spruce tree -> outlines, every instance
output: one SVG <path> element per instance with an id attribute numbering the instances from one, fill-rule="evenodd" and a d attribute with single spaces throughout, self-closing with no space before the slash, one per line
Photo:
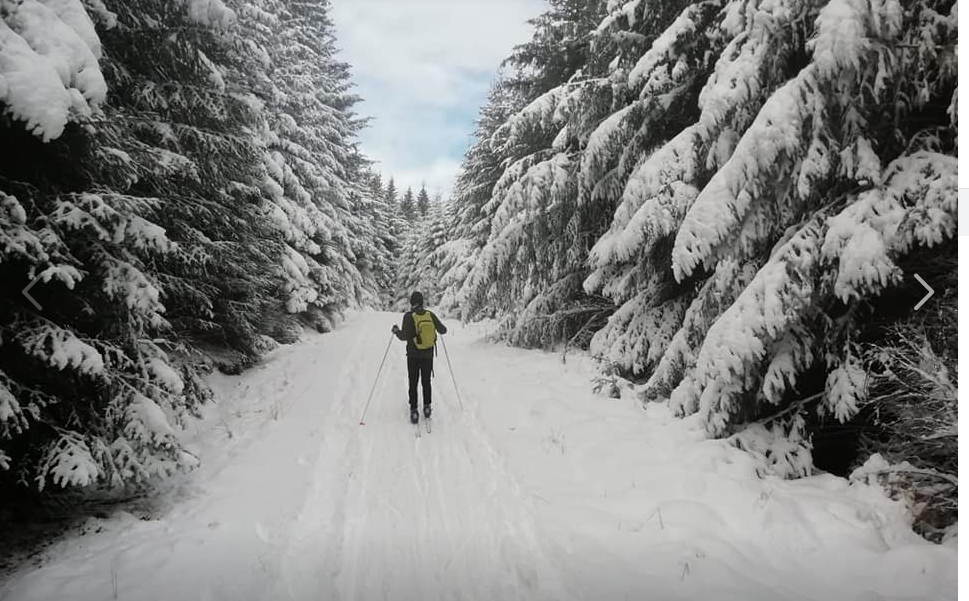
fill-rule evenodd
<path id="1" fill-rule="evenodd" d="M 389 253 L 378 241 L 365 159 L 356 150 L 354 136 L 363 123 L 353 115 L 347 65 L 336 61 L 328 4 L 262 0 L 233 11 L 218 0 L 187 4 L 176 0 L 91 3 L 92 25 L 80 2 L 20 3 L 0 11 L 10 64 L 32 77 L 0 79 L 2 154 L 0 165 L 0 260 L 9 282 L 21 282 L 0 297 L 0 487 L 24 482 L 37 486 L 140 485 L 196 464 L 173 431 L 211 395 L 200 376 L 214 364 L 231 371 L 246 366 L 274 343 L 266 334 L 289 339 L 297 326 L 292 315 L 316 307 L 325 322 L 337 318 L 342 309 L 368 299 L 389 267 Z M 37 276 L 31 291 L 37 306 L 18 292 Z"/>
<path id="2" fill-rule="evenodd" d="M 409 186 L 401 199 L 400 206 L 401 214 L 406 221 L 413 224 L 417 218 L 417 209 L 415 203 L 414 195 L 411 188 Z"/>
<path id="3" fill-rule="evenodd" d="M 388 183 L 384 192 L 384 196 L 385 202 L 389 205 L 397 206 L 399 203 L 398 192 L 393 177 L 390 177 Z"/>
<path id="4" fill-rule="evenodd" d="M 520 97 L 501 79 L 492 84 L 487 103 L 481 108 L 474 135 L 475 141 L 466 153 L 460 171 L 456 177 L 454 198 L 449 201 L 453 215 L 452 241 L 459 242 L 452 248 L 458 253 L 450 263 L 452 268 L 443 275 L 447 283 L 441 302 L 442 308 L 452 311 L 467 311 L 461 292 L 462 285 L 487 241 L 490 230 L 490 214 L 482 209 L 491 199 L 491 192 L 503 171 L 503 157 L 490 145 L 491 138 L 508 117 L 520 108 Z"/>
<path id="5" fill-rule="evenodd" d="M 365 218 L 369 196 L 366 190 L 367 166 L 355 147 L 354 137 L 364 124 L 351 110 L 359 98 L 350 93 L 349 66 L 337 60 L 329 2 L 308 2 L 264 0 L 261 11 L 247 11 L 245 20 L 270 61 L 270 72 L 260 95 L 267 108 L 268 130 L 264 133 L 269 178 L 263 186 L 274 206 L 272 210 L 288 245 L 281 264 L 287 279 L 287 311 L 306 315 L 319 330 L 329 330 L 345 308 L 355 306 L 370 296 L 376 285 L 374 267 L 380 252 L 373 244 L 374 233 Z"/>
<path id="6" fill-rule="evenodd" d="M 549 9 L 527 22 L 534 30 L 531 40 L 516 47 L 510 56 L 504 61 L 504 65 L 514 67 L 514 74 L 504 84 L 514 89 L 529 102 L 571 78 L 575 73 L 587 65 L 591 35 L 602 18 L 606 3 L 601 0 L 548 0 Z"/>
<path id="7" fill-rule="evenodd" d="M 425 186 L 422 182 L 422 186 L 417 196 L 416 205 L 416 214 L 421 218 L 427 217 L 430 204 L 430 199 Z"/>
<path id="8" fill-rule="evenodd" d="M 204 14 L 187 11 L 180 3 L 106 3 L 98 13 L 100 32 L 91 26 L 79 4 L 63 3 L 46 12 L 48 23 L 22 18 L 19 11 L 39 7 L 22 3 L 3 14 L 4 26 L 24 35 L 22 49 L 62 47 L 66 40 L 79 39 L 89 50 L 75 49 L 63 72 L 80 69 L 70 80 L 75 87 L 66 121 L 55 111 L 40 119 L 19 107 L 18 89 L 8 87 L 2 101 L 16 120 L 2 121 L 5 157 L 0 177 L 4 208 L 5 266 L 11 281 L 41 280 L 30 289 L 38 305 L 29 304 L 16 285 L 4 297 L 0 389 L 0 467 L 11 472 L 0 476 L 5 487 L 14 481 L 37 486 L 138 485 L 197 463 L 182 447 L 173 431 L 209 394 L 199 379 L 198 357 L 186 343 L 208 336 L 248 353 L 261 343 L 256 330 L 275 289 L 269 253 L 274 247 L 251 190 L 259 159 L 247 129 L 257 120 L 245 100 L 226 96 L 220 65 L 238 64 L 233 54 L 235 14 L 217 1 Z M 36 106 L 59 106 L 57 87 L 34 84 Z M 104 78 L 85 58 L 100 55 Z"/>
<path id="9" fill-rule="evenodd" d="M 856 415 L 866 399 L 861 330 L 883 293 L 918 296 L 921 286 L 902 274 L 929 248 L 952 254 L 955 216 L 955 3 L 942 1 L 864 4 L 850 1 L 757 3 L 730 0 L 721 2 L 608 2 L 609 13 L 592 29 L 554 20 L 539 24 L 539 31 L 590 32 L 585 56 L 571 73 L 539 46 L 516 50 L 515 62 L 531 67 L 512 81 L 529 101 L 477 144 L 481 170 L 462 173 L 457 199 L 470 210 L 462 181 L 484 183 L 478 232 L 460 231 L 469 244 L 485 232 L 486 239 L 453 301 L 470 316 L 503 316 L 507 337 L 518 344 L 549 343 L 584 329 L 597 330 L 589 348 L 606 369 L 635 380 L 644 399 L 667 401 L 681 415 L 699 412 L 710 436 L 725 436 L 759 456 L 763 470 L 790 476 L 810 471 L 810 431 L 822 419 L 844 422 Z"/>
<path id="10" fill-rule="evenodd" d="M 366 191 L 368 207 L 366 218 L 372 225 L 377 252 L 374 266 L 376 285 L 375 293 L 380 307 L 388 307 L 393 302 L 392 293 L 396 276 L 397 260 L 401 246 L 396 203 L 388 204 L 382 183 L 380 174 L 373 172 L 367 178 L 369 185 Z"/>
<path id="11" fill-rule="evenodd" d="M 398 260 L 404 243 L 404 238 L 407 232 L 407 225 L 402 213 L 400 201 L 395 183 L 391 176 L 384 192 L 384 205 L 387 216 L 385 226 L 395 240 L 392 253 Z"/>
<path id="12" fill-rule="evenodd" d="M 407 301 L 412 290 L 419 290 L 423 292 L 427 306 L 439 304 L 447 284 L 442 281 L 442 276 L 451 269 L 458 254 L 453 246 L 449 245 L 450 231 L 453 226 L 454 217 L 450 203 L 435 202 L 431 205 L 427 216 L 422 217 L 418 227 L 412 228 L 411 233 L 407 236 L 400 261 L 399 277 L 395 285 L 396 292 L 395 307 L 405 311 L 409 306 Z"/>

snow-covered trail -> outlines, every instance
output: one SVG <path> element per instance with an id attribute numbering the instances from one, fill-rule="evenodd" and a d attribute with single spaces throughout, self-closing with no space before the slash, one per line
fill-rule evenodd
<path id="1" fill-rule="evenodd" d="M 875 488 L 826 475 L 793 482 L 756 478 L 750 457 L 720 441 L 705 441 L 695 420 L 675 420 L 661 404 L 643 411 L 635 401 L 607 399 L 590 393 L 591 365 L 587 359 L 496 346 L 479 341 L 480 330 L 445 320 L 451 330 L 446 339 L 465 407 L 459 408 L 443 353 L 436 360 L 434 431 L 419 438 L 406 418 L 404 345 L 394 341 L 363 427 L 357 423 L 398 314 L 360 313 L 337 330 L 273 352 L 262 365 L 240 376 L 212 376 L 219 401 L 185 438 L 204 460 L 201 469 L 180 478 L 175 489 L 149 510 L 91 520 L 88 534 L 67 538 L 52 549 L 42 568 L 27 566 L 0 588 L 0 600 L 305 600 L 650 599 L 654 601 L 714 598 L 720 601 L 898 601 L 956 599 L 956 548 L 928 544 L 908 530 L 906 511 Z"/>
<path id="2" fill-rule="evenodd" d="M 44 568 L 24 574 L 0 590 L 1 599 L 256 599 L 563 599 L 537 536 L 532 511 L 470 412 L 459 410 L 442 354 L 436 366 L 434 431 L 419 438 L 407 420 L 404 345 L 394 340 L 364 426 L 357 423 L 398 315 L 364 313 L 335 332 L 274 353 L 264 364 L 240 378 L 214 377 L 221 403 L 218 414 L 199 426 L 196 446 L 205 462 L 201 470 L 186 477 L 157 519 L 141 520 L 125 515 L 108 526 L 112 531 L 85 536 L 76 547 L 68 540 Z"/>
<path id="3" fill-rule="evenodd" d="M 364 425 L 358 425 L 359 414 L 373 381 L 373 373 L 396 316 L 387 314 L 384 319 L 359 324 L 364 339 L 376 342 L 346 355 L 347 376 L 335 389 L 331 410 L 325 419 L 332 435 L 322 443 L 315 469 L 314 487 L 292 529 L 292 538 L 282 561 L 282 576 L 269 597 L 273 599 L 538 599 L 562 599 L 562 593 L 552 588 L 561 580 L 552 572 L 537 538 L 532 511 L 469 410 L 459 409 L 443 355 L 436 364 L 433 431 L 419 436 L 407 420 L 406 373 L 402 344 L 395 340 Z"/>

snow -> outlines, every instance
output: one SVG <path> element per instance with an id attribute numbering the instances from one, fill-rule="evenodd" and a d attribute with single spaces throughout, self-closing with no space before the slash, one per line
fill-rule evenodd
<path id="1" fill-rule="evenodd" d="M 86 9 L 89 15 L 96 17 L 99 22 L 104 25 L 105 28 L 110 29 L 114 28 L 117 24 L 117 15 L 113 12 L 108 10 L 102 0 L 83 0 Z"/>
<path id="2" fill-rule="evenodd" d="M 850 355 L 847 360 L 828 374 L 826 382 L 826 401 L 837 420 L 843 423 L 858 413 L 859 406 L 867 399 L 867 373 L 856 357 Z"/>
<path id="3" fill-rule="evenodd" d="M 226 82 L 219 67 L 214 63 L 200 50 L 198 54 L 199 59 L 209 72 L 208 77 L 207 77 L 211 84 L 221 93 L 225 93 L 226 89 Z"/>
<path id="4" fill-rule="evenodd" d="M 165 229 L 138 216 L 132 214 L 115 230 L 114 242 L 118 243 L 125 239 L 130 239 L 133 247 L 142 250 L 150 250 L 158 252 L 167 252 L 172 249 L 173 244 L 167 237 Z"/>
<path id="5" fill-rule="evenodd" d="M 865 0 L 832 0 L 821 11 L 816 21 L 817 34 L 807 45 L 812 51 L 814 62 L 823 77 L 836 77 L 840 74 L 860 71 L 864 62 L 870 59 L 867 55 L 874 41 L 894 41 L 902 30 L 903 10 L 899 2 L 892 0 L 881 0 L 869 3 Z"/>
<path id="6" fill-rule="evenodd" d="M 106 256 L 102 260 L 103 274 L 103 280 L 102 289 L 109 298 L 123 300 L 128 308 L 132 309 L 138 318 L 147 317 L 150 324 L 155 327 L 162 327 L 168 324 L 160 314 L 165 312 L 165 308 L 161 301 L 161 291 L 155 282 L 143 271 L 131 263 Z"/>
<path id="7" fill-rule="evenodd" d="M 108 90 L 98 65 L 100 43 L 89 18 L 77 0 L 49 0 L 43 3 L 33 0 L 24 0 L 4 14 L 0 27 L 0 101 L 14 118 L 25 121 L 27 129 L 47 141 L 60 136 L 67 122 L 79 116 L 89 116 L 105 99 Z"/>
<path id="8" fill-rule="evenodd" d="M 29 425 L 23 414 L 23 410 L 12 389 L 12 383 L 4 373 L 0 371 L 0 431 L 4 436 L 8 436 L 12 433 L 20 433 Z"/>
<path id="9" fill-rule="evenodd" d="M 957 171 L 955 157 L 920 151 L 911 155 L 904 155 L 891 163 L 882 174 L 874 176 L 881 186 L 861 193 L 844 209 L 827 220 L 828 230 L 821 250 L 829 261 L 838 261 L 838 271 L 834 294 L 844 300 L 878 291 L 901 278 L 901 270 L 894 262 L 895 255 L 908 251 L 917 242 L 931 247 L 954 234 L 957 192 Z M 914 198 L 914 206 L 905 207 Z"/>
<path id="10" fill-rule="evenodd" d="M 650 48 L 637 62 L 628 75 L 628 86 L 634 90 L 641 90 L 639 98 L 645 98 L 657 88 L 661 87 L 656 84 L 657 78 L 670 78 L 666 71 L 666 66 L 672 57 L 674 45 L 684 37 L 696 34 L 696 24 L 694 20 L 703 7 L 699 4 L 695 4 L 686 8 L 666 30 L 656 38 Z M 646 86 L 647 82 L 653 85 Z"/>
<path id="11" fill-rule="evenodd" d="M 45 141 L 60 136 L 65 125 L 71 102 L 70 96 L 63 87 L 56 72 L 44 58 L 35 53 L 26 42 L 0 20 L 0 45 L 4 50 L 0 55 L 0 99 L 7 105 L 4 109 L 15 118 L 26 122 L 27 129 L 41 136 Z"/>
<path id="12" fill-rule="evenodd" d="M 70 331 L 51 325 L 46 325 L 38 329 L 25 333 L 21 341 L 23 348 L 29 353 L 46 362 L 60 370 L 70 366 L 82 374 L 101 374 L 104 369 L 104 362 L 103 358 L 96 348 L 79 339 Z"/>
<path id="13" fill-rule="evenodd" d="M 81 38 L 91 51 L 95 58 L 101 59 L 101 44 L 94 27 L 83 5 L 76 0 L 39 0 L 40 3 L 52 11 L 58 18 L 72 29 Z"/>
<path id="14" fill-rule="evenodd" d="M 163 411 L 155 402 L 141 394 L 136 394 L 128 409 L 129 424 L 126 428 L 126 434 L 139 437 L 144 436 L 153 441 L 162 441 L 167 437 L 174 435 L 174 431 Z"/>
<path id="15" fill-rule="evenodd" d="M 185 6 L 190 20 L 196 23 L 216 29 L 227 29 L 237 22 L 237 17 L 234 11 L 229 8 L 220 0 L 181 0 Z"/>
<path id="16" fill-rule="evenodd" d="M 624 189 L 621 201 L 615 212 L 609 231 L 598 240 L 590 251 L 590 263 L 597 269 L 585 285 L 587 291 L 591 291 L 612 262 L 628 260 L 640 253 L 647 254 L 651 249 L 650 244 L 654 244 L 673 231 L 698 191 L 684 182 L 692 179 L 695 171 L 694 149 L 696 142 L 696 129 L 690 126 L 660 148 L 646 157 L 630 177 Z"/>
<path id="17" fill-rule="evenodd" d="M 166 389 L 176 394 L 182 394 L 184 387 L 184 382 L 174 369 L 170 366 L 166 360 L 160 357 L 152 357 L 146 361 L 146 365 L 155 380 Z"/>
<path id="18" fill-rule="evenodd" d="M 71 265 L 59 264 L 47 267 L 36 276 L 45 283 L 54 279 L 58 280 L 62 283 L 69 289 L 74 289 L 75 284 L 83 279 L 83 274 L 78 269 Z"/>
<path id="19" fill-rule="evenodd" d="M 521 141 L 521 137 L 526 136 L 535 126 L 544 131 L 561 124 L 565 117 L 559 110 L 568 96 L 570 86 L 566 84 L 552 89 L 535 99 L 510 118 L 495 133 L 491 138 L 490 143 L 494 149 L 509 149 Z"/>
<path id="20" fill-rule="evenodd" d="M 70 485 L 79 486 L 85 486 L 95 481 L 99 475 L 100 471 L 87 445 L 74 433 L 64 433 L 56 444 L 51 445 L 45 458 L 45 466 L 41 473 L 50 474 L 53 482 L 63 487 Z M 43 489 L 43 481 L 38 483 Z"/>
<path id="21" fill-rule="evenodd" d="M 683 219 L 683 225 L 677 233 L 673 253 L 673 268 L 676 278 L 680 280 L 692 273 L 698 265 L 714 263 L 713 256 L 718 246 L 725 243 L 740 227 L 752 208 L 766 197 L 772 199 L 777 195 L 775 175 L 789 165 L 793 157 L 799 157 L 804 140 L 803 123 L 816 114 L 818 98 L 806 69 L 798 78 L 793 79 L 774 92 L 758 113 L 754 122 L 741 137 L 734 152 L 720 170 L 715 173 L 696 198 Z"/>
<path id="22" fill-rule="evenodd" d="M 956 600 L 957 552 L 955 545 L 932 545 L 911 532 L 909 512 L 868 481 L 817 475 L 793 481 L 756 477 L 759 461 L 727 441 L 706 439 L 699 415 L 677 420 L 663 403 L 640 406 L 633 398 L 609 399 L 588 392 L 594 366 L 588 358 L 509 348 L 482 342 L 483 329 L 443 318 L 450 331 L 444 338 L 465 409 L 460 408 L 443 355 L 436 368 L 433 432 L 418 439 L 406 421 L 404 348 L 395 344 L 378 379 L 364 427 L 357 424 L 398 314 L 363 312 L 333 332 L 277 349 L 244 376 L 210 376 L 220 403 L 204 407 L 205 418 L 178 434 L 203 463 L 192 473 L 176 477 L 172 490 L 150 509 L 91 519 L 87 534 L 68 537 L 47 550 L 43 566 L 25 566 L 0 588 L 3 601 L 137 599 L 273 600 L 346 599 L 626 599 L 747 601 L 901 599 Z"/>

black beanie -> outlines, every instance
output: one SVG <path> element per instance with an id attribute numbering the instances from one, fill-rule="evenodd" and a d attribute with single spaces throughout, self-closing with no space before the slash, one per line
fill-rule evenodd
<path id="1" fill-rule="evenodd" d="M 414 291 L 410 297 L 410 303 L 412 307 L 414 306 L 423 305 L 424 299 L 422 293 L 418 291 Z"/>

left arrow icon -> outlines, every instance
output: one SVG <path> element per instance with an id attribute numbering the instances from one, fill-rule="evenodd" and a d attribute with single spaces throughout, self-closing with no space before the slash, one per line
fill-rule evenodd
<path id="1" fill-rule="evenodd" d="M 42 310 L 42 307 L 37 303 L 35 299 L 28 294 L 29 289 L 35 285 L 38 281 L 42 279 L 43 274 L 39 275 L 32 281 L 22 290 L 22 294 L 38 309 L 36 310 Z"/>
<path id="2" fill-rule="evenodd" d="M 914 277 L 927 289 L 928 293 L 915 305 L 914 310 L 918 310 L 929 298 L 933 296 L 934 291 L 918 274 L 914 274 Z"/>

